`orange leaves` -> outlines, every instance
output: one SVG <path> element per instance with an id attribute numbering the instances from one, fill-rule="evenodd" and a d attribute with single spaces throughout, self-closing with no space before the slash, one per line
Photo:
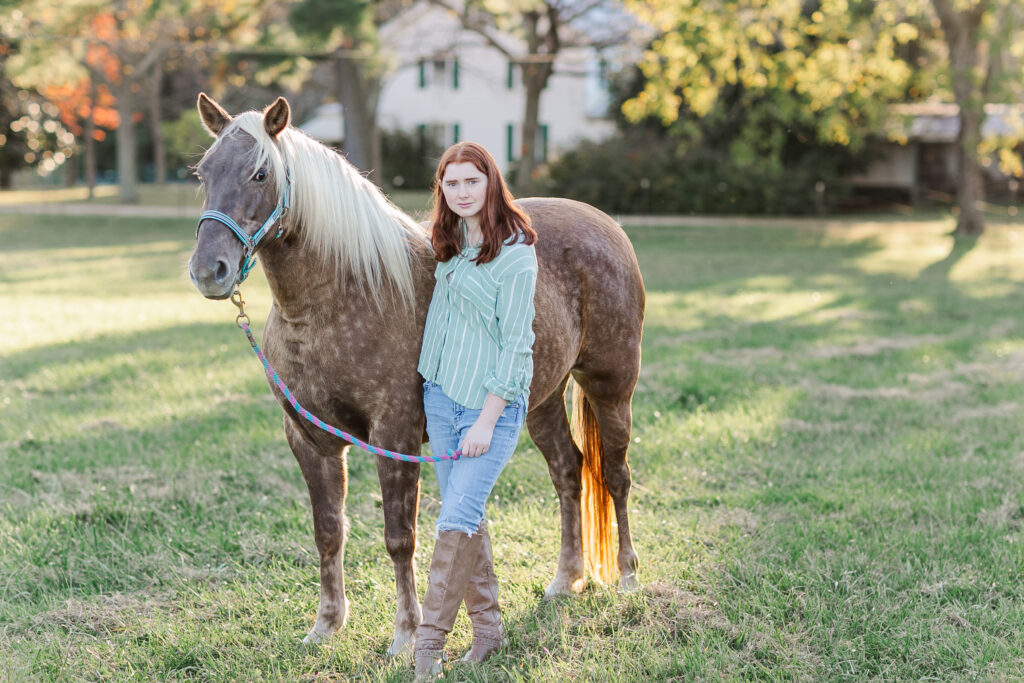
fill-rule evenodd
<path id="1" fill-rule="evenodd" d="M 77 83 L 54 86 L 50 85 L 40 88 L 40 93 L 58 108 L 60 120 L 75 136 L 83 135 L 84 122 L 92 114 L 94 123 L 97 127 L 94 138 L 101 141 L 107 136 L 101 128 L 114 129 L 119 125 L 119 117 L 115 108 L 116 100 L 107 87 L 99 84 L 96 89 L 96 103 L 90 102 L 88 81 L 84 80 Z"/>

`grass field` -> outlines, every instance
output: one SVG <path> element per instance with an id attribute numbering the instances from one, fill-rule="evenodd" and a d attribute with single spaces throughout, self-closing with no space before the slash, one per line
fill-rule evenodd
<path id="1" fill-rule="evenodd" d="M 649 288 L 643 371 L 634 401 L 632 518 L 644 589 L 628 596 L 593 584 L 580 597 L 540 600 L 557 562 L 557 510 L 543 459 L 526 439 L 499 484 L 490 507 L 510 647 L 481 667 L 457 667 L 450 681 L 802 679 L 1019 679 L 1024 677 L 1024 435 L 1019 428 L 1024 414 L 1024 223 L 992 225 L 979 241 L 954 245 L 947 222 L 877 221 L 761 227 L 628 226 Z M 0 680 L 411 680 L 411 665 L 384 659 L 394 608 L 393 572 L 384 549 L 379 491 L 370 456 L 352 451 L 346 581 L 352 611 L 347 630 L 319 649 L 299 645 L 317 610 L 317 560 L 305 487 L 283 439 L 280 414 L 226 302 L 204 301 L 182 275 L 194 234 L 190 221 L 83 218 L 74 222 L 0 215 Z M 422 591 L 439 500 L 432 474 L 424 470 L 418 571 Z M 262 321 L 270 298 L 257 271 L 245 289 L 252 317 Z M 454 655 L 470 641 L 468 622 L 461 615 L 449 648 Z"/>

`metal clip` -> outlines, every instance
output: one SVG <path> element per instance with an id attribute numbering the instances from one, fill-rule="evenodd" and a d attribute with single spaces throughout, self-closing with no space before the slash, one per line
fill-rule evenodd
<path id="1" fill-rule="evenodd" d="M 236 325 L 241 328 L 243 324 L 249 324 L 249 319 L 244 309 L 245 303 L 240 292 L 240 289 L 236 286 L 231 295 L 230 300 L 238 309 L 239 313 L 236 317 Z"/>

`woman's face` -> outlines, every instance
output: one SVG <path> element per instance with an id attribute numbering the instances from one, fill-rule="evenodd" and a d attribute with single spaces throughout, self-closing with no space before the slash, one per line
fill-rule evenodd
<path id="1" fill-rule="evenodd" d="M 484 209 L 488 184 L 486 175 L 469 162 L 449 163 L 442 176 L 442 187 L 447 204 L 456 215 L 465 218 L 476 216 Z"/>

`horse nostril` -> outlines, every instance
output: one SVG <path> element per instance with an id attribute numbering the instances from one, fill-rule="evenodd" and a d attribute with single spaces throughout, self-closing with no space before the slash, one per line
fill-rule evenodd
<path id="1" fill-rule="evenodd" d="M 215 275 L 215 279 L 218 283 L 222 283 L 227 277 L 229 268 L 227 263 L 223 260 L 218 260 Z"/>

